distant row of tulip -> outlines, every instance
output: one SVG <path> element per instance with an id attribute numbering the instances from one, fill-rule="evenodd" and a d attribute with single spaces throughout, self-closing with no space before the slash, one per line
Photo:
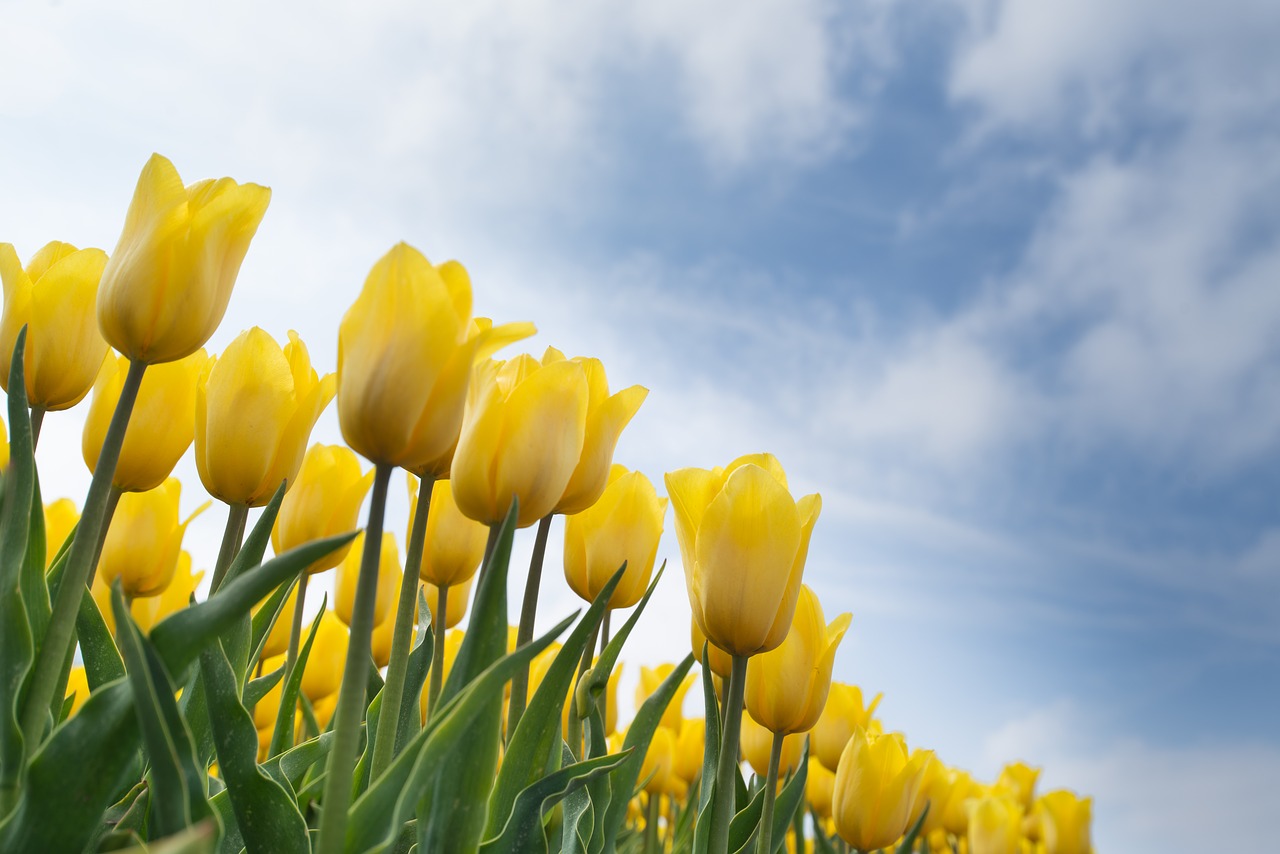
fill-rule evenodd
<path id="1" fill-rule="evenodd" d="M 1089 852 L 1090 802 L 1063 791 L 1035 798 L 1036 771 L 1013 764 L 989 787 L 884 731 L 857 687 L 830 683 L 849 613 L 830 621 L 803 574 L 821 497 L 793 498 L 783 467 L 771 454 L 745 455 L 718 469 L 683 468 L 665 475 L 692 613 L 692 653 L 681 662 L 641 671 L 634 720 L 617 732 L 619 655 L 661 576 L 653 576 L 668 503 L 645 475 L 612 462 L 618 439 L 648 394 L 640 385 L 611 393 L 602 363 L 554 350 L 497 361 L 496 352 L 535 333 L 533 325 L 473 317 L 470 275 L 455 260 L 438 265 L 403 243 L 378 260 L 339 327 L 337 372 L 321 375 L 294 331 L 284 346 L 255 326 L 213 358 L 202 349 L 219 324 L 271 192 L 226 178 L 184 186 L 172 164 L 157 154 L 145 166 L 114 254 L 50 242 L 24 268 L 12 246 L 0 244 L 5 303 L 0 329 L 0 368 L 12 440 L 3 444 L 3 511 L 0 515 L 0 800 L 0 850 L 105 850 L 163 840 L 183 851 L 485 851 L 638 852 L 837 851 Z M 68 499 L 43 504 L 33 455 L 45 414 L 74 406 L 93 390 L 81 447 L 93 477 L 80 513 Z M 223 543 L 206 579 L 181 544 L 192 515 L 182 518 L 174 467 L 192 445 L 203 489 L 227 506 Z M 564 580 L 590 607 L 538 638 L 533 632 L 553 516 L 564 515 Z M 537 525 L 518 625 L 510 626 L 505 592 L 514 531 Z M 382 528 L 394 469 L 408 472 L 410 511 L 404 549 Z M 333 399 L 346 446 L 309 445 L 314 423 Z M 308 579 L 334 568 L 333 597 L 308 622 Z M 701 662 L 704 718 L 684 717 L 693 664 Z M 743 754 L 756 776 L 742 779 Z"/>

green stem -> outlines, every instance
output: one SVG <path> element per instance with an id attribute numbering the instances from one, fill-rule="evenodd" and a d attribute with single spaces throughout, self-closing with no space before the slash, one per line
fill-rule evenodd
<path id="1" fill-rule="evenodd" d="M 428 716 L 434 712 L 443 681 L 445 645 L 445 637 L 447 628 L 448 586 L 438 587 L 437 619 L 433 620 L 433 631 L 434 635 L 433 656 L 434 660 L 431 667 L 430 676 L 428 702 Z"/>
<path id="2" fill-rule="evenodd" d="M 91 568 L 86 583 L 91 589 L 95 578 L 97 566 L 101 556 L 114 514 L 124 491 L 112 484 L 109 491 L 103 516 L 103 521 L 95 547 Z"/>
<path id="3" fill-rule="evenodd" d="M 44 407 L 32 406 L 30 412 L 30 416 L 32 435 L 32 445 L 33 453 L 38 443 L 42 424 L 46 411 Z"/>
<path id="4" fill-rule="evenodd" d="M 647 812 L 645 834 L 645 854 L 655 854 L 659 851 L 658 844 L 658 828 L 660 796 L 650 792 L 647 796 Z"/>
<path id="5" fill-rule="evenodd" d="M 285 674 L 282 681 L 286 684 L 297 661 L 299 648 L 301 643 L 301 635 L 303 620 L 303 612 L 307 587 L 310 573 L 305 571 L 298 579 L 296 597 L 292 617 L 289 644 L 287 649 Z"/>
<path id="6" fill-rule="evenodd" d="M 230 504 L 224 533 L 211 584 L 210 596 L 219 589 L 233 560 L 241 547 L 249 508 L 243 504 Z"/>
<path id="7" fill-rule="evenodd" d="M 732 669 L 725 692 L 724 715 L 722 738 L 719 755 L 708 850 L 712 854 L 728 854 L 729 830 L 735 809 L 736 775 L 739 763 L 739 740 L 747 661 L 747 656 L 733 655 L 732 660 Z"/>
<path id="8" fill-rule="evenodd" d="M 411 644 L 415 607 L 419 585 L 428 515 L 434 483 L 434 477 L 424 476 L 421 480 L 416 508 L 411 524 L 410 537 L 404 572 L 400 589 L 386 680 L 383 690 L 382 708 L 387 712 L 380 715 L 371 766 L 370 783 L 378 779 L 394 758 L 400 712 Z"/>
<path id="9" fill-rule="evenodd" d="M 388 486 L 393 467 L 385 463 L 375 465 L 375 477 L 353 610 L 345 667 L 333 723 L 334 736 L 328 762 L 321 811 L 316 854 L 337 854 L 344 849 L 348 811 L 351 801 L 355 762 L 360 739 L 361 722 L 371 660 L 371 643 L 385 508 Z"/>
<path id="10" fill-rule="evenodd" d="M 600 654 L 603 655 L 610 639 L 610 623 L 611 609 L 606 609 L 603 615 L 600 630 Z M 609 693 L 608 686 L 606 681 L 606 689 L 601 693 L 600 700 L 601 719 L 607 734 L 608 728 L 608 711 Z"/>
<path id="11" fill-rule="evenodd" d="M 25 741 L 32 753 L 42 739 L 44 725 L 68 650 L 73 647 L 76 639 L 75 623 L 81 599 L 87 593 L 86 584 L 96 563 L 96 552 L 111 486 L 128 423 L 146 368 L 146 362 L 131 361 L 86 497 L 76 535 L 69 552 L 65 571 L 52 607 L 49 624 L 33 668 L 22 716 L 22 728 Z"/>
<path id="12" fill-rule="evenodd" d="M 568 718 L 568 732 L 566 736 L 566 742 L 575 756 L 581 759 L 585 757 L 586 753 L 583 748 L 582 739 L 582 732 L 583 718 L 579 716 L 576 702 L 577 692 L 577 685 L 592 665 L 597 630 L 593 631 L 588 643 L 584 648 L 580 661 L 577 676 L 573 683 L 573 688 L 567 701 L 570 705 L 570 712 Z"/>
<path id="13" fill-rule="evenodd" d="M 758 854 L 772 854 L 773 848 L 772 832 L 773 828 L 773 817 L 779 772 L 779 768 L 784 735 L 774 732 L 772 740 L 771 751 L 765 789 L 762 814 L 759 830 Z"/>
<path id="14" fill-rule="evenodd" d="M 522 606 L 517 638 L 517 650 L 532 641 L 543 563 L 552 515 L 551 513 L 539 520 Z M 517 671 L 512 683 L 508 722 L 508 733 L 513 733 L 526 706 L 528 682 L 528 665 Z"/>

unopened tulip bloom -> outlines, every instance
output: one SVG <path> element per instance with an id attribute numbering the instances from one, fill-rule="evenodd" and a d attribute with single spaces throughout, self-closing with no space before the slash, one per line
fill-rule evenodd
<path id="1" fill-rule="evenodd" d="M 444 628 L 451 629 L 458 625 L 466 615 L 472 584 L 474 580 L 474 576 L 450 588 L 450 592 L 446 606 L 446 614 L 444 620 Z M 424 594 L 428 603 L 432 618 L 433 626 L 439 618 L 436 612 L 438 607 L 439 589 L 429 582 L 424 582 Z"/>
<path id="2" fill-rule="evenodd" d="M 774 733 L 756 721 L 748 714 L 742 716 L 740 742 L 742 754 L 756 774 L 763 779 L 767 778 Z M 803 755 L 806 736 L 801 733 L 784 736 L 779 767 L 779 780 L 799 768 Z"/>
<path id="3" fill-rule="evenodd" d="M 585 371 L 579 363 L 548 355 L 542 362 L 527 354 L 503 363 L 487 363 L 478 367 L 452 466 L 453 494 L 460 510 L 471 519 L 491 525 L 502 522 L 514 498 L 519 499 L 518 527 L 528 527 L 555 509 L 578 463 L 584 443 L 589 392 Z"/>
<path id="4" fill-rule="evenodd" d="M 909 757 L 905 740 L 897 732 L 874 737 L 858 727 L 843 752 L 836 774 L 832 809 L 837 831 L 844 840 L 856 849 L 868 851 L 889 846 L 901 838 L 907 829 L 930 756 L 929 751 L 920 751 Z"/>
<path id="5" fill-rule="evenodd" d="M 192 556 L 184 549 L 180 554 L 175 572 L 168 586 L 158 596 L 136 599 L 131 606 L 131 613 L 139 628 L 144 632 L 149 632 L 155 625 L 175 613 L 188 607 L 192 596 L 204 575 L 203 571 L 192 573 Z"/>
<path id="6" fill-rule="evenodd" d="M 450 480 L 437 480 L 432 487 L 421 565 L 418 570 L 420 579 L 436 587 L 452 587 L 468 581 L 473 577 L 482 562 L 488 535 L 488 527 L 461 514 L 454 499 Z M 410 475 L 410 519 L 417 513 L 418 492 L 417 481 Z"/>
<path id="7" fill-rule="evenodd" d="M 1021 829 L 1023 810 L 1020 802 L 1007 798 L 989 796 L 967 802 L 970 815 L 967 836 L 970 854 L 1018 854 L 1021 850 Z"/>
<path id="8" fill-rule="evenodd" d="M 704 718 L 690 718 L 682 721 L 677 739 L 675 767 L 676 773 L 690 786 L 700 778 L 703 768 L 705 748 L 706 723 Z"/>
<path id="9" fill-rule="evenodd" d="M 106 536 L 98 566 L 98 573 L 108 588 L 119 577 L 126 597 L 154 596 L 163 592 L 173 578 L 179 562 L 183 537 L 189 522 L 210 505 L 206 502 L 185 520 L 179 520 L 179 502 L 181 487 L 176 478 L 169 478 L 161 486 L 146 492 L 124 494 L 120 499 Z"/>
<path id="10" fill-rule="evenodd" d="M 97 299 L 97 317 L 103 335 L 112 346 L 130 359 L 151 364 L 176 361 L 200 349 L 222 321 L 241 265 L 270 200 L 270 189 L 253 184 L 238 184 L 230 178 L 206 180 L 185 187 L 172 163 L 158 154 L 152 156 L 141 173 L 119 242 L 104 269 Z"/>
<path id="11" fill-rule="evenodd" d="M 554 511 L 566 515 L 581 513 L 598 501 L 610 480 L 611 463 L 620 434 L 634 416 L 647 396 L 648 390 L 637 384 L 610 396 L 605 369 L 599 359 L 576 356 L 573 360 L 584 368 L 589 393 L 585 437 L 579 461 Z M 558 356 L 563 359 L 563 354 L 549 347 L 543 363 Z"/>
<path id="12" fill-rule="evenodd" d="M 83 705 L 90 693 L 86 669 L 82 666 L 76 666 L 69 672 L 65 696 L 74 697 L 69 715 L 74 715 Z"/>
<path id="13" fill-rule="evenodd" d="M 1092 848 L 1091 838 L 1092 798 L 1079 798 L 1072 792 L 1065 790 L 1056 790 L 1046 794 L 1037 801 L 1037 810 L 1040 819 L 1045 854 L 1090 854 Z"/>
<path id="14" fill-rule="evenodd" d="M 652 483 L 642 473 L 614 464 L 610 483 L 596 503 L 579 513 L 565 517 L 564 562 L 566 580 L 572 590 L 588 602 L 593 602 L 610 578 L 626 563 L 626 571 L 607 604 L 610 609 L 631 607 L 641 599 L 650 581 L 663 528 L 667 499 L 658 497 Z"/>
<path id="15" fill-rule="evenodd" d="M 770 454 L 742 456 L 723 469 L 684 469 L 666 474 L 666 485 L 672 502 L 692 612 L 709 642 L 736 656 L 751 656 L 778 647 L 789 630 L 799 591 L 811 533 L 822 503 L 817 493 L 793 500 L 781 464 Z"/>
<path id="16" fill-rule="evenodd" d="M 665 663 L 654 667 L 641 666 L 640 677 L 636 690 L 635 697 L 636 708 L 640 706 L 659 689 L 661 685 L 675 670 L 675 664 Z M 687 674 L 676 689 L 662 715 L 660 725 L 669 728 L 674 733 L 678 734 L 684 718 L 682 709 L 684 697 L 695 681 L 695 674 Z"/>
<path id="17" fill-rule="evenodd" d="M 472 335 L 472 294 L 469 276 L 461 264 L 452 261 L 436 266 L 414 248 L 400 242 L 373 266 L 360 294 L 340 323 L 338 350 L 338 410 L 343 437 L 352 448 L 373 462 L 400 466 L 420 474 L 442 475 L 448 473 L 448 459 L 458 438 L 473 364 L 492 332 Z M 521 330 L 532 335 L 531 324 Z"/>
<path id="18" fill-rule="evenodd" d="M 928 812 L 921 831 L 927 834 L 937 831 L 945 831 L 945 820 L 949 809 L 960 809 L 960 805 L 952 806 L 953 797 L 961 791 L 956 785 L 958 772 L 936 759 L 926 764 L 926 770 L 917 801 L 917 808 L 923 810 L 924 804 L 928 803 Z"/>
<path id="19" fill-rule="evenodd" d="M 835 682 L 830 687 L 825 706 L 811 733 L 812 741 L 811 749 L 822 764 L 833 772 L 837 768 L 840 756 L 856 728 L 870 729 L 875 710 L 883 696 L 878 693 L 869 704 L 865 704 L 862 691 L 858 686 Z"/>
<path id="20" fill-rule="evenodd" d="M 7 427 L 2 417 L 0 419 L 0 469 L 7 467 L 10 459 L 10 454 L 7 430 Z"/>
<path id="21" fill-rule="evenodd" d="M 349 637 L 348 629 L 333 611 L 325 611 L 316 633 L 303 676 L 301 686 L 302 693 L 314 703 L 337 693 L 341 683 Z"/>
<path id="22" fill-rule="evenodd" d="M 1035 788 L 1041 769 L 1032 767 L 1022 762 L 1016 762 L 1005 765 L 994 787 L 1012 798 L 1022 806 L 1024 811 L 1030 811 L 1035 799 Z"/>
<path id="23" fill-rule="evenodd" d="M 806 732 L 816 723 L 826 703 L 835 654 L 852 618 L 849 613 L 842 614 L 827 626 L 819 599 L 807 585 L 802 585 L 790 630 L 782 644 L 772 650 L 752 657 L 748 662 L 745 695 L 746 707 L 754 719 L 774 732 L 783 734 Z"/>
<path id="24" fill-rule="evenodd" d="M 126 432 L 113 480 L 114 487 L 127 492 L 141 492 L 156 488 L 171 474 L 175 465 L 192 443 L 194 437 L 197 383 L 209 360 L 205 351 L 200 349 L 179 360 L 150 367 L 144 375 Z M 85 461 L 92 472 L 95 468 L 129 368 L 127 358 L 109 356 L 104 363 L 95 386 L 83 433 L 82 448 Z"/>
<path id="25" fill-rule="evenodd" d="M 375 626 L 394 616 L 395 605 L 402 574 L 395 535 L 390 532 L 384 532 L 380 552 L 377 591 L 374 610 L 374 622 Z M 363 531 L 353 539 L 351 550 L 338 568 L 335 583 L 335 609 L 339 618 L 349 626 L 351 622 L 362 555 L 364 536 Z"/>
<path id="26" fill-rule="evenodd" d="M 645 780 L 644 789 L 651 795 L 668 795 L 682 799 L 687 791 L 687 785 L 675 771 L 675 748 L 676 735 L 668 728 L 659 726 L 654 732 L 642 762 L 639 779 Z"/>
<path id="27" fill-rule="evenodd" d="M 728 679 L 732 666 L 732 656 L 713 644 L 708 643 L 699 626 L 696 618 L 691 617 L 691 645 L 693 653 L 700 663 L 705 649 L 712 672 L 721 679 Z"/>
<path id="28" fill-rule="evenodd" d="M 811 756 L 808 761 L 805 793 L 807 802 L 812 810 L 823 820 L 829 819 L 832 814 L 832 799 L 834 790 L 835 774 L 826 768 L 815 758 Z"/>
<path id="29" fill-rule="evenodd" d="M 370 647 L 373 660 L 378 668 L 386 667 L 390 660 L 395 620 L 394 612 L 385 620 L 375 626 L 371 634 Z M 417 614 L 415 606 L 414 619 L 416 623 Z"/>
<path id="30" fill-rule="evenodd" d="M 99 249 L 79 249 L 69 244 L 55 241 L 43 246 L 23 269 L 12 244 L 0 243 L 0 277 L 3 281 L 4 308 L 0 326 L 0 386 L 7 392 L 12 355 L 18 333 L 25 324 L 28 328 L 24 361 L 24 376 L 29 406 L 52 411 L 67 409 L 82 400 L 91 388 L 109 348 L 98 328 L 95 306 L 98 286 L 108 257 Z"/>
<path id="31" fill-rule="evenodd" d="M 311 364 L 308 350 L 295 332 L 289 331 L 289 343 L 282 349 L 270 335 L 257 326 L 238 335 L 197 384 L 195 431 L 196 465 L 208 493 L 229 504 L 255 507 L 267 504 L 283 481 L 290 486 L 299 472 L 313 425 L 336 391 L 333 374 L 320 377 Z"/>
<path id="32" fill-rule="evenodd" d="M 982 786 L 967 772 L 953 768 L 950 780 L 951 790 L 941 810 L 943 826 L 946 832 L 964 838 L 967 834 L 969 815 L 966 804 L 971 800 L 983 796 L 985 792 Z"/>
<path id="33" fill-rule="evenodd" d="M 79 520 L 79 512 L 70 498 L 60 498 L 44 506 L 44 516 L 46 551 L 46 570 L 51 566 L 59 550 L 76 525 Z"/>
<path id="34" fill-rule="evenodd" d="M 373 471 L 362 474 L 359 460 L 351 450 L 343 446 L 314 444 L 306 453 L 294 480 L 283 498 L 272 534 L 273 549 L 279 554 L 317 540 L 349 532 L 357 528 L 360 507 L 373 482 Z M 347 544 L 313 563 L 306 570 L 311 574 L 322 572 L 340 564 L 351 549 Z"/>

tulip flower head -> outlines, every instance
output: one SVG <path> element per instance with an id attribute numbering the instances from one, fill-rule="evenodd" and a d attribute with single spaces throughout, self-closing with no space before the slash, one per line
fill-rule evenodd
<path id="1" fill-rule="evenodd" d="M 46 554 L 46 570 L 51 566 L 59 550 L 79 521 L 79 512 L 71 499 L 61 498 L 43 506 L 44 515 Z"/>
<path id="2" fill-rule="evenodd" d="M 460 624 L 466 614 L 474 575 L 461 583 L 450 587 L 446 607 L 446 613 L 444 619 L 444 625 L 446 629 L 451 629 Z M 437 612 L 439 596 L 439 588 L 429 582 L 423 582 L 423 593 L 429 605 L 433 626 L 438 618 Z"/>
<path id="3" fill-rule="evenodd" d="M 825 706 L 811 732 L 813 752 L 822 764 L 833 772 L 838 766 L 840 757 L 856 727 L 871 730 L 874 712 L 882 698 L 883 694 L 877 694 L 869 704 L 864 704 L 863 694 L 859 686 L 835 682 L 831 684 Z"/>
<path id="4" fill-rule="evenodd" d="M 699 779 L 703 769 L 706 729 L 705 718 L 696 717 L 684 720 L 680 726 L 676 744 L 675 772 L 690 786 Z"/>
<path id="5" fill-rule="evenodd" d="M 1057 790 L 1048 793 L 1038 800 L 1037 809 L 1040 819 L 1045 854 L 1089 854 L 1092 850 L 1091 836 L 1092 798 L 1080 798 L 1068 790 Z"/>
<path id="6" fill-rule="evenodd" d="M 1014 799 L 1022 806 L 1024 811 L 1030 811 L 1035 799 L 1035 787 L 1042 769 L 1029 766 L 1021 761 L 1005 765 L 995 785 L 996 789 Z"/>
<path id="7" fill-rule="evenodd" d="M 488 535 L 488 527 L 461 514 L 454 499 L 452 485 L 449 480 L 437 480 L 432 487 L 422 559 L 418 572 L 421 580 L 437 587 L 458 585 L 468 581 L 473 577 L 482 562 Z M 410 475 L 409 480 L 411 520 L 417 512 L 418 492 L 417 481 Z"/>
<path id="8" fill-rule="evenodd" d="M 751 656 L 778 647 L 789 630 L 799 592 L 810 536 L 822 503 L 817 493 L 793 500 L 782 467 L 771 454 L 740 457 L 724 469 L 684 469 L 666 474 L 666 483 L 673 507 L 691 607 L 702 633 L 713 644 L 732 655 Z"/>
<path id="9" fill-rule="evenodd" d="M 167 587 L 158 596 L 135 599 L 131 606 L 131 613 L 139 628 L 144 632 L 149 632 L 156 624 L 190 605 L 192 596 L 203 578 L 204 571 L 192 573 L 192 556 L 188 551 L 182 550 L 173 576 Z"/>
<path id="10" fill-rule="evenodd" d="M 687 792 L 687 785 L 675 771 L 676 735 L 668 728 L 659 726 L 654 732 L 644 757 L 638 779 L 644 782 L 644 790 L 651 795 L 668 795 L 678 798 L 683 798 Z"/>
<path id="11" fill-rule="evenodd" d="M 608 602 L 609 609 L 630 608 L 641 599 L 650 581 L 663 528 L 667 499 L 658 497 L 652 484 L 642 473 L 614 464 L 609 485 L 596 503 L 579 513 L 565 517 L 564 562 L 566 578 L 571 589 L 588 602 L 593 602 L 610 578 L 626 562 L 627 569 Z"/>
<path id="12" fill-rule="evenodd" d="M 362 474 L 359 460 L 351 450 L 343 446 L 315 444 L 306 452 L 295 479 L 283 499 L 272 533 L 273 550 L 278 554 L 316 540 L 349 532 L 357 528 L 360 507 L 373 482 L 373 471 Z M 313 563 L 306 569 L 311 575 L 338 566 L 351 550 L 349 543 Z"/>
<path id="13" fill-rule="evenodd" d="M 118 577 L 127 597 L 145 597 L 159 595 L 168 587 L 178 567 L 183 537 L 188 524 L 210 505 L 206 502 L 184 520 L 179 520 L 179 502 L 181 486 L 175 478 L 169 478 L 161 486 L 147 492 L 125 494 L 120 499 L 106 536 L 98 566 L 98 575 L 108 589 Z"/>
<path id="14" fill-rule="evenodd" d="M 968 801 L 969 819 L 967 837 L 970 854 L 1019 854 L 1021 847 L 1023 809 L 1020 803 L 1008 798 L 989 796 Z"/>
<path id="15" fill-rule="evenodd" d="M 675 664 L 665 663 L 654 667 L 641 666 L 640 671 L 640 679 L 636 689 L 635 700 L 637 708 L 659 689 L 660 685 L 675 671 Z M 674 733 L 678 734 L 684 720 L 682 708 L 685 695 L 695 682 L 695 674 L 687 674 L 676 689 L 662 715 L 660 725 L 669 728 Z"/>
<path id="16" fill-rule="evenodd" d="M 721 680 L 728 679 L 732 668 L 732 656 L 713 644 L 708 643 L 700 628 L 696 617 L 691 617 L 691 647 L 694 654 L 700 663 L 705 649 L 710 668 L 715 676 Z"/>
<path id="17" fill-rule="evenodd" d="M 83 705 L 90 693 L 86 669 L 82 666 L 76 666 L 69 672 L 65 695 L 67 697 L 74 697 L 70 712 L 73 716 Z"/>
<path id="18" fill-rule="evenodd" d="M 377 590 L 374 611 L 374 625 L 378 625 L 393 615 L 402 575 L 396 538 L 391 532 L 384 532 L 381 544 L 378 571 Z M 352 547 L 338 568 L 335 584 L 335 611 L 344 624 L 351 625 L 361 564 L 364 539 L 365 534 L 361 532 L 352 540 Z"/>
<path id="19" fill-rule="evenodd" d="M 199 350 L 221 323 L 241 265 L 270 201 L 270 189 L 253 184 L 238 184 L 230 178 L 206 180 L 185 187 L 171 161 L 155 153 L 142 170 L 119 242 L 103 270 L 97 298 L 97 316 L 103 338 L 127 358 L 151 364 L 175 361 Z"/>
<path id="20" fill-rule="evenodd" d="M 10 459 L 10 453 L 7 430 L 7 427 L 2 417 L 0 419 L 0 469 L 7 467 Z"/>
<path id="21" fill-rule="evenodd" d="M 774 733 L 757 721 L 749 713 L 742 716 L 740 738 L 741 751 L 748 763 L 758 776 L 764 779 L 767 775 Z M 806 734 L 799 733 L 784 736 L 779 768 L 779 780 L 783 779 L 789 774 L 798 770 L 803 759 Z"/>
<path id="22" fill-rule="evenodd" d="M 337 694 L 345 665 L 349 635 L 347 628 L 333 611 L 325 611 L 318 627 L 301 683 L 301 691 L 313 704 L 320 700 Z"/>
<path id="23" fill-rule="evenodd" d="M 835 774 L 822 765 L 817 759 L 811 756 L 808 761 L 805 793 L 806 799 L 811 809 L 823 820 L 829 819 L 832 814 L 832 799 L 834 790 Z"/>
<path id="24" fill-rule="evenodd" d="M 0 385 L 6 392 L 16 338 L 23 325 L 28 327 L 24 360 L 24 375 L 29 406 L 53 411 L 67 409 L 82 400 L 92 387 L 109 348 L 98 328 L 95 306 L 99 282 L 108 258 L 100 249 L 79 249 L 67 243 L 52 242 L 40 249 L 24 269 L 11 243 L 0 243 L 0 278 L 3 282 L 4 308 L 0 324 Z"/>
<path id="25" fill-rule="evenodd" d="M 903 837 L 914 809 L 931 751 L 919 751 L 909 757 L 905 739 L 898 733 L 875 736 L 857 728 L 841 756 L 836 774 L 832 808 L 837 831 L 844 840 L 856 849 L 868 851 L 889 846 Z"/>

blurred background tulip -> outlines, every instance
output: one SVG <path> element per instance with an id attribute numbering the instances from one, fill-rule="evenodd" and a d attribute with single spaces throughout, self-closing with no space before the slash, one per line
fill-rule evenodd
<path id="1" fill-rule="evenodd" d="M 180 484 L 176 478 L 169 478 L 157 488 L 146 492 L 128 493 L 121 498 L 107 533 L 98 565 L 98 575 L 108 589 L 117 578 L 120 582 L 127 598 L 155 596 L 163 592 L 173 578 L 178 565 L 183 537 L 188 523 L 210 505 L 207 501 L 183 521 L 179 519 Z"/>
<path id="2" fill-rule="evenodd" d="M 280 554 L 307 543 L 355 530 L 359 524 L 359 509 L 373 481 L 373 471 L 362 474 L 359 460 L 351 450 L 343 446 L 316 444 L 308 448 L 292 484 L 283 499 L 272 533 L 272 543 L 275 553 Z M 307 574 L 315 574 L 337 566 L 351 550 L 350 543 L 315 561 L 307 569 Z"/>
<path id="3" fill-rule="evenodd" d="M 46 551 L 46 570 L 51 566 L 59 550 L 79 520 L 79 513 L 74 502 L 67 498 L 61 498 L 44 505 L 44 516 Z"/>
<path id="4" fill-rule="evenodd" d="M 969 854 L 1019 854 L 1022 850 L 1022 836 L 1021 832 L 1023 809 L 1020 803 L 1008 797 L 989 796 L 968 801 L 969 821 L 967 836 Z"/>
<path id="5" fill-rule="evenodd" d="M 871 730 L 874 712 L 883 696 L 878 693 L 869 705 L 865 704 L 861 689 L 855 685 L 833 682 L 830 686 L 823 710 L 811 732 L 813 753 L 825 767 L 834 772 L 839 764 L 840 756 L 856 728 Z"/>
<path id="6" fill-rule="evenodd" d="M 749 714 L 742 715 L 740 740 L 742 755 L 761 780 L 767 778 L 774 733 L 753 719 Z M 798 770 L 803 757 L 806 736 L 802 734 L 792 734 L 783 738 L 779 769 L 779 779 Z"/>
<path id="7" fill-rule="evenodd" d="M 418 572 L 420 579 L 436 587 L 450 587 L 469 581 L 480 567 L 488 535 L 488 527 L 461 514 L 454 500 L 452 485 L 449 480 L 436 480 L 432 487 L 422 559 Z M 410 502 L 410 519 L 417 513 L 419 480 L 409 476 Z"/>
<path id="8" fill-rule="evenodd" d="M 377 592 L 374 610 L 374 626 L 378 625 L 389 618 L 393 613 L 402 573 L 395 535 L 386 531 L 382 536 L 378 571 Z M 350 626 L 356 595 L 356 587 L 359 576 L 364 536 L 362 531 L 352 542 L 352 547 L 343 561 L 338 567 L 335 583 L 334 605 L 337 616 L 346 624 Z"/>
<path id="9" fill-rule="evenodd" d="M 903 836 L 912 815 L 931 753 L 922 750 L 909 756 L 905 740 L 897 732 L 875 737 L 858 727 L 844 750 L 837 770 L 833 793 L 833 815 L 838 833 L 851 846 L 862 851 L 869 851 L 891 845 Z"/>
<path id="10" fill-rule="evenodd" d="M 1037 805 L 1045 854 L 1091 854 L 1092 798 L 1080 798 L 1069 790 L 1054 790 L 1040 798 Z"/>

